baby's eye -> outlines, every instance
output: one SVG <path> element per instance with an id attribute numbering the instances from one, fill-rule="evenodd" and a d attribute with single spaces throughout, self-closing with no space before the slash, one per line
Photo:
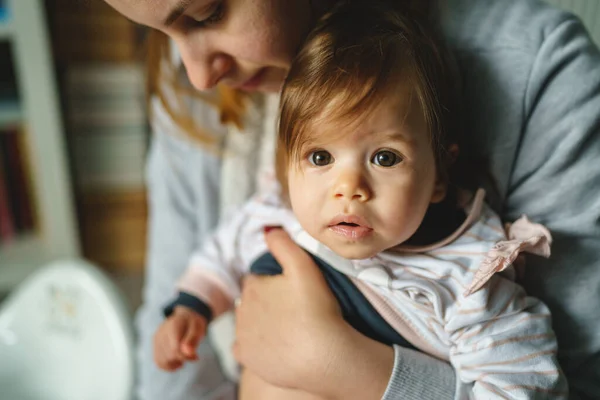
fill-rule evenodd
<path id="1" fill-rule="evenodd" d="M 371 160 L 371 162 L 378 166 L 387 167 L 391 167 L 397 164 L 403 160 L 399 155 L 394 152 L 387 150 L 381 150 L 374 154 Z"/>
<path id="2" fill-rule="evenodd" d="M 318 166 L 325 166 L 329 164 L 333 161 L 333 158 L 330 153 L 324 150 L 313 151 L 309 156 L 309 160 L 313 165 Z"/>

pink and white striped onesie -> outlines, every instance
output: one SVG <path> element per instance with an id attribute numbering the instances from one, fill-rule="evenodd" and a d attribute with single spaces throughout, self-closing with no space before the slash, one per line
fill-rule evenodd
<path id="1" fill-rule="evenodd" d="M 254 260 L 268 251 L 263 234 L 264 226 L 282 226 L 299 245 L 348 276 L 385 320 L 401 335 L 417 348 L 452 365 L 457 373 L 456 399 L 568 398 L 567 382 L 557 361 L 557 343 L 552 329 L 549 309 L 536 298 L 528 297 L 521 286 L 514 282 L 515 269 L 511 266 L 522 250 L 549 256 L 550 234 L 545 228 L 521 218 L 508 229 L 508 236 L 499 218 L 483 201 L 484 193 L 480 190 L 464 209 L 468 217 L 459 229 L 446 239 L 427 247 L 397 247 L 365 260 L 350 260 L 342 258 L 307 234 L 301 227 L 291 211 L 283 205 L 277 195 L 257 195 L 218 229 L 193 256 L 188 269 L 180 281 L 177 289 L 195 296 L 210 306 L 215 317 L 232 308 L 234 301 L 240 294 L 240 282 Z"/>

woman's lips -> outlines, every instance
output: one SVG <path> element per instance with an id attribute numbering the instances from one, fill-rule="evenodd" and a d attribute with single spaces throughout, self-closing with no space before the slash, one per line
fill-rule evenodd
<path id="1" fill-rule="evenodd" d="M 251 91 L 257 89 L 261 84 L 263 80 L 265 74 L 266 68 L 262 68 L 254 75 L 248 80 L 237 87 L 239 89 L 247 91 Z"/>
<path id="2" fill-rule="evenodd" d="M 373 229 L 368 225 L 364 218 L 354 215 L 339 215 L 332 220 L 328 226 L 331 231 L 348 239 L 358 240 L 364 238 L 372 233 Z"/>

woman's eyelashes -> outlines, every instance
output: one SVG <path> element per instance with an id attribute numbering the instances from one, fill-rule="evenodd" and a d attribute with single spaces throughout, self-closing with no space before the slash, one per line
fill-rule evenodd
<path id="1" fill-rule="evenodd" d="M 196 18 L 191 15 L 188 19 L 191 27 L 196 29 L 200 29 L 209 27 L 218 23 L 222 21 L 224 17 L 225 11 L 224 1 L 215 1 L 212 6 L 207 16 L 202 18 Z"/>

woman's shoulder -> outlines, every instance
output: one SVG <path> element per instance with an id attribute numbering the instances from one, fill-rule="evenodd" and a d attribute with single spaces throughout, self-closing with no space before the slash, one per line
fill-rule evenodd
<path id="1" fill-rule="evenodd" d="M 577 21 L 576 17 L 541 0 L 445 0 L 440 3 L 440 20 L 442 32 L 449 41 L 450 46 L 460 51 L 492 51 L 503 48 L 535 54 L 548 35 L 559 26 L 568 21 Z"/>

